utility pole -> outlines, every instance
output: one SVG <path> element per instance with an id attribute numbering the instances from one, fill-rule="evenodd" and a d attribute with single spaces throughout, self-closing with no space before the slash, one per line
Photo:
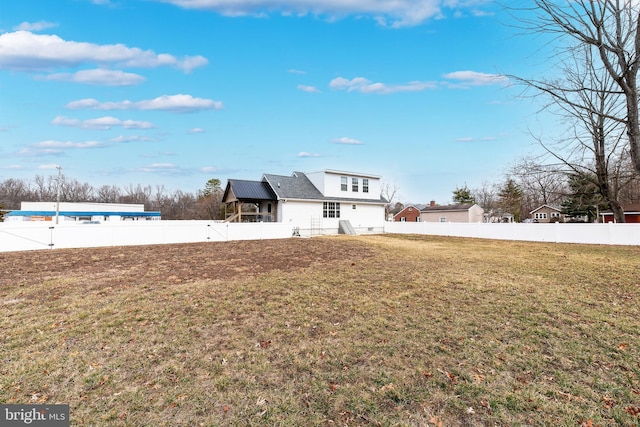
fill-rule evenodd
<path id="1" fill-rule="evenodd" d="M 62 167 L 58 165 L 58 166 L 55 167 L 58 169 L 57 188 L 56 193 L 57 191 L 56 206 L 56 210 L 55 223 L 58 224 L 59 222 L 59 209 L 60 199 L 61 179 L 61 171 Z"/>

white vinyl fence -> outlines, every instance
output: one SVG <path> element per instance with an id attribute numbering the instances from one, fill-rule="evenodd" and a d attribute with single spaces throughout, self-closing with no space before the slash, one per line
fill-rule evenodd
<path id="1" fill-rule="evenodd" d="M 62 222 L 57 225 L 51 222 L 16 222 L 0 223 L 0 252 L 61 248 L 74 248 L 108 246 L 140 245 L 220 241 L 274 239 L 291 237 L 294 231 L 290 225 L 281 223 L 245 223 L 235 224 L 206 221 L 129 221 L 96 223 Z"/>
<path id="2" fill-rule="evenodd" d="M 621 224 L 609 223 L 605 224 L 577 223 L 552 223 L 548 224 L 530 223 L 464 223 L 398 222 L 387 222 L 385 226 L 385 233 L 434 235 L 445 236 L 525 241 L 616 245 L 640 245 L 640 224 Z"/>
<path id="3" fill-rule="evenodd" d="M 309 236 L 311 230 L 293 228 L 291 224 L 279 223 L 224 223 L 208 221 L 131 221 L 95 223 L 63 222 L 57 225 L 51 222 L 0 222 L 0 252 L 66 248 L 180 243 L 290 238 L 294 235 Z M 640 245 L 640 224 L 538 224 L 430 223 L 386 222 L 372 232 L 433 235 L 508 240 L 617 245 Z M 318 234 L 335 234 L 338 230 L 322 230 Z"/>

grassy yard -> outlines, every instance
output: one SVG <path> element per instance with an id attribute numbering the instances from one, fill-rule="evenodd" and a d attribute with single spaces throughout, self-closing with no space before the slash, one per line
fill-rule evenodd
<path id="1" fill-rule="evenodd" d="M 365 426 L 640 426 L 640 248 L 531 243 L 415 236 L 387 235 L 139 247 L 0 253 L 0 403 L 69 403 L 72 425 L 85 426 Z"/>

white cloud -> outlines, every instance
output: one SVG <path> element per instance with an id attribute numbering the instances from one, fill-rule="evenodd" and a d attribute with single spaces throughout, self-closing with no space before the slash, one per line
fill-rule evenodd
<path id="1" fill-rule="evenodd" d="M 96 141 L 76 142 L 67 141 L 65 142 L 52 140 L 48 140 L 37 143 L 30 145 L 33 147 L 41 148 L 72 149 L 97 148 L 102 147 L 106 144 Z"/>
<path id="2" fill-rule="evenodd" d="M 298 74 L 302 75 L 306 74 L 306 72 L 301 70 L 293 69 L 291 69 L 287 72 L 294 74 Z"/>
<path id="3" fill-rule="evenodd" d="M 104 148 L 106 144 L 96 141 L 75 142 L 69 141 L 63 141 L 47 140 L 40 142 L 31 144 L 18 151 L 17 155 L 23 157 L 36 157 L 48 155 L 54 155 L 54 156 L 63 154 L 66 150 Z"/>
<path id="4" fill-rule="evenodd" d="M 375 94 L 391 94 L 401 92 L 416 92 L 436 88 L 437 84 L 433 82 L 414 81 L 404 84 L 398 84 L 392 85 L 381 83 L 373 83 L 368 79 L 361 77 L 357 77 L 350 80 L 338 76 L 329 83 L 329 87 L 336 90 L 345 90 L 349 92 L 357 91 L 356 92 Z"/>
<path id="5" fill-rule="evenodd" d="M 126 129 L 150 129 L 155 126 L 150 122 L 144 121 L 122 120 L 109 116 L 98 118 L 85 120 L 81 120 L 73 118 L 69 118 L 64 116 L 56 116 L 50 124 L 62 126 L 75 127 L 85 129 L 104 130 L 108 130 L 114 127 L 122 127 Z"/>
<path id="6" fill-rule="evenodd" d="M 49 80 L 66 81 L 85 84 L 111 86 L 130 86 L 139 84 L 147 80 L 142 76 L 137 74 L 124 72 L 119 70 L 97 69 L 83 70 L 74 73 L 57 73 L 42 77 L 42 80 Z"/>
<path id="7" fill-rule="evenodd" d="M 297 88 L 299 90 L 310 93 L 320 93 L 320 90 L 313 86 L 302 85 L 298 85 Z"/>
<path id="8" fill-rule="evenodd" d="M 51 170 L 56 169 L 61 165 L 55 164 L 44 164 L 38 166 L 37 169 L 42 170 Z"/>
<path id="9" fill-rule="evenodd" d="M 342 138 L 337 138 L 332 141 L 334 144 L 355 145 L 364 145 L 364 142 L 360 141 L 359 140 L 347 137 L 340 137 Z"/>
<path id="10" fill-rule="evenodd" d="M 193 128 L 188 131 L 189 134 L 196 134 L 205 133 L 206 131 L 204 129 L 200 128 Z"/>
<path id="11" fill-rule="evenodd" d="M 316 153 L 312 153 L 303 151 L 301 153 L 300 151 L 297 155 L 298 158 L 308 158 L 317 157 L 321 157 L 321 155 Z"/>
<path id="12" fill-rule="evenodd" d="M 137 67 L 150 68 L 164 66 L 173 66 L 189 73 L 193 68 L 205 65 L 209 62 L 203 56 L 187 56 L 181 59 L 169 54 L 157 54 L 150 50 L 143 50 L 139 48 L 131 48 L 121 44 L 101 45 L 84 42 L 67 41 L 56 35 L 41 35 L 26 31 L 17 31 L 8 33 L 0 34 L 0 69 L 8 69 L 22 71 L 44 71 L 59 68 L 72 68 L 84 64 L 113 65 L 127 67 Z"/>
<path id="13" fill-rule="evenodd" d="M 478 86 L 499 85 L 508 85 L 509 81 L 508 77 L 496 74 L 489 74 L 472 71 L 457 71 L 443 75 L 446 79 L 458 81 L 457 86 L 460 87 Z"/>
<path id="14" fill-rule="evenodd" d="M 73 101 L 65 106 L 70 109 L 86 109 L 109 110 L 145 110 L 168 111 L 182 113 L 192 112 L 211 109 L 218 110 L 223 108 L 223 102 L 200 98 L 195 98 L 190 95 L 179 94 L 177 95 L 164 95 L 151 100 L 146 100 L 134 102 L 128 100 L 117 102 L 100 102 L 96 99 L 90 98 Z"/>
<path id="15" fill-rule="evenodd" d="M 296 15 L 300 16 L 310 14 L 327 17 L 334 19 L 349 15 L 364 16 L 369 16 L 382 26 L 398 27 L 418 25 L 429 19 L 442 17 L 444 7 L 454 10 L 469 9 L 488 2 L 484 0 L 468 0 L 464 1 L 450 0 L 305 0 L 161 0 L 154 0 L 160 2 L 169 3 L 188 9 L 199 9 L 210 10 L 228 16 L 262 16 L 268 13 L 279 13 L 283 15 Z"/>
<path id="16" fill-rule="evenodd" d="M 153 140 L 155 139 L 144 136 L 136 135 L 132 135 L 128 136 L 120 135 L 120 136 L 113 138 L 112 137 L 109 141 L 118 143 L 137 142 L 144 142 L 155 141 Z"/>
<path id="17" fill-rule="evenodd" d="M 0 165 L 0 169 L 5 170 L 18 170 L 23 168 L 23 166 L 15 164 L 11 164 L 13 165 L 1 166 Z"/>
<path id="18" fill-rule="evenodd" d="M 178 175 L 186 173 L 182 168 L 175 164 L 171 163 L 154 163 L 141 167 L 139 170 L 146 173 L 154 173 L 164 175 Z"/>
<path id="19" fill-rule="evenodd" d="M 54 23 L 45 21 L 40 21 L 38 22 L 34 22 L 32 23 L 28 22 L 24 22 L 14 27 L 14 30 L 21 31 L 41 31 L 45 29 L 58 27 L 58 23 Z"/>

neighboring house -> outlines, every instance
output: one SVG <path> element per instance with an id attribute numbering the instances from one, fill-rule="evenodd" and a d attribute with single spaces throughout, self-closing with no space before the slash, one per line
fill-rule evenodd
<path id="1" fill-rule="evenodd" d="M 229 179 L 223 197 L 226 220 L 231 222 L 262 221 L 286 222 L 303 229 L 339 229 L 339 221 L 349 221 L 354 228 L 366 229 L 381 228 L 384 222 L 386 200 L 380 196 L 382 188 L 380 177 L 375 175 L 329 170 L 309 173 L 295 172 L 290 176 L 263 174 L 261 181 L 252 181 Z"/>
<path id="2" fill-rule="evenodd" d="M 562 214 L 560 209 L 555 207 L 551 206 L 545 204 L 529 212 L 530 218 L 534 222 L 544 223 L 557 222 L 565 222 L 565 218 L 564 214 Z"/>
<path id="3" fill-rule="evenodd" d="M 399 212 L 393 216 L 393 221 L 398 222 L 420 222 L 420 214 L 421 216 L 420 210 L 425 206 L 421 205 L 408 205 Z"/>
<path id="4" fill-rule="evenodd" d="M 478 223 L 482 223 L 484 218 L 484 209 L 476 204 L 457 204 L 440 206 L 432 202 L 429 206 L 425 207 L 421 210 L 421 221 L 426 222 L 457 222 Z"/>
<path id="5" fill-rule="evenodd" d="M 58 221 L 101 221 L 144 220 L 161 220 L 161 213 L 154 211 L 144 211 L 144 204 L 91 203 L 67 202 L 21 202 L 21 209 L 8 212 L 5 217 L 5 221 L 55 221 L 57 215 Z"/>
<path id="6" fill-rule="evenodd" d="M 624 213 L 626 223 L 640 223 L 640 202 L 636 203 L 626 204 L 621 205 Z M 602 220 L 605 223 L 616 222 L 613 213 L 609 211 L 607 212 L 601 212 Z"/>

